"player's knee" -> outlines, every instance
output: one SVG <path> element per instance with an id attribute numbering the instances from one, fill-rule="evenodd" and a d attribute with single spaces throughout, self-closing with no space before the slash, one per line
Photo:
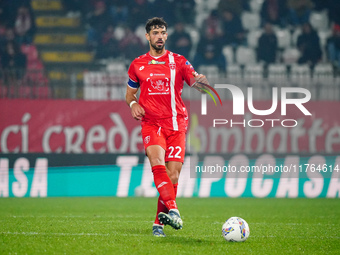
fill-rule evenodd
<path id="1" fill-rule="evenodd" d="M 153 157 L 149 158 L 151 166 L 162 165 L 166 164 L 164 163 L 164 159 L 163 159 L 160 157 Z"/>
<path id="2" fill-rule="evenodd" d="M 170 179 L 173 184 L 178 183 L 179 175 L 180 174 L 176 171 L 172 171 L 171 173 L 170 171 L 169 177 Z"/>

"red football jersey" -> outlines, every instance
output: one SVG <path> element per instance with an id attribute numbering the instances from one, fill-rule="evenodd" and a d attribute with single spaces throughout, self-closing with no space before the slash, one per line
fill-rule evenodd
<path id="1" fill-rule="evenodd" d="M 128 71 L 129 80 L 128 85 L 133 88 L 140 88 L 139 104 L 145 109 L 145 115 L 142 120 L 142 125 L 144 123 L 155 124 L 163 128 L 173 130 L 186 131 L 188 122 L 188 116 L 186 108 L 181 97 L 184 81 L 191 86 L 194 82 L 194 77 L 192 73 L 195 72 L 191 64 L 183 56 L 167 51 L 162 56 L 154 57 L 147 53 L 135 59 L 131 64 Z"/>

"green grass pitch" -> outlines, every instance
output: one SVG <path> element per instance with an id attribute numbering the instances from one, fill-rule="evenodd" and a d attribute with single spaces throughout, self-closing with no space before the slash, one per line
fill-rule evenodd
<path id="1" fill-rule="evenodd" d="M 152 236 L 151 229 L 155 214 L 156 198 L 107 198 L 8 198 L 0 199 L 0 254 L 206 254 L 340 254 L 340 203 L 338 199 L 291 199 L 201 198 L 178 198 L 178 204 L 184 223 L 183 230 L 175 231 L 169 227 L 165 228 L 166 238 L 157 238 Z M 250 235 L 247 241 L 243 243 L 227 243 L 221 235 L 221 228 L 224 221 L 231 216 L 238 216 L 244 218 L 250 226 Z"/>

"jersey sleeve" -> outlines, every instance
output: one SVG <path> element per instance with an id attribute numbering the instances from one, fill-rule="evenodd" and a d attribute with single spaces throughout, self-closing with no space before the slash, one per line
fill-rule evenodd
<path id="1" fill-rule="evenodd" d="M 183 58 L 181 62 L 182 62 L 182 69 L 183 77 L 186 83 L 190 86 L 191 86 L 195 83 L 195 79 L 194 78 L 193 73 L 197 73 L 196 72 L 194 69 L 194 68 L 191 63 L 182 56 L 182 58 Z"/>
<path id="2" fill-rule="evenodd" d="M 128 73 L 129 79 L 127 83 L 129 87 L 134 88 L 135 88 L 135 89 L 140 87 L 140 86 L 135 70 L 135 61 L 133 61 L 130 66 L 128 70 Z"/>

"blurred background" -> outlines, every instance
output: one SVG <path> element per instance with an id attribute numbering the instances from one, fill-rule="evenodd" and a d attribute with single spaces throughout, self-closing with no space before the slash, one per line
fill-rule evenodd
<path id="1" fill-rule="evenodd" d="M 4 176 L 0 180 L 0 196 L 59 196 L 100 195 L 131 196 L 135 195 L 156 196 L 157 192 L 153 186 L 149 163 L 145 157 L 140 132 L 140 124 L 130 117 L 130 110 L 124 101 L 128 68 L 132 60 L 148 51 L 144 25 L 147 19 L 156 16 L 163 17 L 169 23 L 167 49 L 185 56 L 197 71 L 206 75 L 211 84 L 227 83 L 236 85 L 245 92 L 249 86 L 255 89 L 254 100 L 265 107 L 272 101 L 272 87 L 304 87 L 311 92 L 312 99 L 307 108 L 313 113 L 311 117 L 299 115 L 295 108 L 285 116 L 300 120 L 296 129 L 264 128 L 256 129 L 222 130 L 221 138 L 211 133 L 207 124 L 199 123 L 191 115 L 191 123 L 196 126 L 201 125 L 203 131 L 199 145 L 205 138 L 206 146 L 202 153 L 233 155 L 243 153 L 255 160 L 270 153 L 270 161 L 280 157 L 284 163 L 290 155 L 295 155 L 294 164 L 305 162 L 317 162 L 335 166 L 340 164 L 340 159 L 336 158 L 340 150 L 340 121 L 338 112 L 340 95 L 340 0 L 167 0 L 0 0 L 0 168 Z M 339 183 L 318 182 L 304 189 L 307 179 L 294 185 L 275 182 L 268 191 L 256 192 L 264 187 L 253 188 L 251 181 L 232 191 L 225 189 L 223 178 L 205 183 L 189 178 L 189 158 L 183 167 L 183 180 L 179 190 L 179 196 L 245 196 L 316 197 L 320 196 L 339 197 Z M 186 85 L 183 94 L 184 101 L 192 98 Z M 226 93 L 223 98 L 230 101 L 225 104 L 231 107 L 231 95 Z"/>
<path id="2" fill-rule="evenodd" d="M 58 99 L 115 100 L 124 98 L 124 86 L 127 79 L 126 72 L 131 61 L 148 50 L 144 26 L 147 19 L 156 16 L 163 17 L 169 23 L 167 49 L 185 56 L 198 71 L 207 75 L 211 83 L 226 82 L 246 88 L 251 83 L 262 89 L 264 93 L 259 93 L 259 99 L 267 98 L 271 95 L 266 92 L 268 87 L 282 85 L 289 86 L 306 85 L 318 88 L 323 87 L 330 91 L 314 94 L 314 99 L 338 100 L 340 49 L 340 3 L 335 0 L 186 0 L 179 1 L 167 0 L 130 0 L 126 1 L 106 0 L 19 0 L 15 1 L 3 0 L 0 3 L 0 35 L 1 57 L 0 98 Z"/>

